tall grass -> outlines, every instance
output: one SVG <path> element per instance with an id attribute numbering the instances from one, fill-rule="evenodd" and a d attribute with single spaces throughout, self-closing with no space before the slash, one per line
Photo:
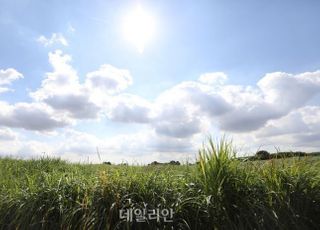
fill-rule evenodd
<path id="1" fill-rule="evenodd" d="M 4 158 L 0 159 L 0 229 L 317 229 L 320 224 L 320 161 L 307 158 L 275 159 L 267 161 L 243 162 L 235 158 L 235 153 L 232 143 L 224 139 L 216 143 L 210 139 L 199 151 L 198 164 L 194 166 L 120 166 L 72 164 L 56 159 L 45 158 L 27 161 Z M 173 223 L 150 221 L 145 223 L 127 222 L 119 218 L 119 209 L 141 207 L 146 206 L 150 209 L 163 208 L 172 208 L 174 212 Z"/>
<path id="2" fill-rule="evenodd" d="M 264 161 L 264 163 L 258 162 L 242 162 L 236 159 L 232 143 L 223 139 L 215 145 L 210 138 L 208 144 L 199 151 L 199 168 L 201 181 L 205 192 L 208 196 L 211 207 L 209 211 L 213 221 L 211 225 L 217 228 L 234 229 L 316 229 L 320 224 L 319 218 L 320 214 L 320 194 L 319 161 L 311 165 L 307 158 L 301 159 L 294 159 L 289 161 L 285 159 Z"/>

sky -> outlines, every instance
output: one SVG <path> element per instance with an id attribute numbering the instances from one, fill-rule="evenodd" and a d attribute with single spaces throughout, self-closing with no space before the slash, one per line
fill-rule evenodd
<path id="1" fill-rule="evenodd" d="M 320 151 L 320 145 L 320 2 L 315 0 L 252 1 L 203 1 L 174 0 L 152 1 L 123 0 L 111 1 L 80 1 L 0 0 L 0 156 L 10 156 L 22 158 L 32 158 L 44 156 L 57 157 L 74 162 L 100 162 L 104 161 L 144 164 L 156 161 L 164 162 L 169 160 L 194 161 L 198 150 L 209 135 L 216 139 L 224 135 L 233 140 L 239 155 L 254 154 L 258 149 L 291 151 Z"/>

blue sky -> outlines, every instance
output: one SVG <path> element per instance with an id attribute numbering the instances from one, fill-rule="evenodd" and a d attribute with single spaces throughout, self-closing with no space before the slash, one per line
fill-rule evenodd
<path id="1" fill-rule="evenodd" d="M 262 145 L 272 149 L 274 145 L 292 149 L 318 150 L 320 146 L 313 140 L 320 136 L 318 131 L 319 121 L 314 114 L 319 114 L 320 68 L 319 44 L 320 36 L 320 3 L 315 1 L 144 1 L 11 1 L 1 0 L 0 15 L 0 77 L 0 138 L 2 155 L 37 156 L 43 152 L 74 161 L 89 159 L 96 162 L 96 147 L 100 148 L 104 159 L 118 162 L 123 160 L 145 162 L 153 159 L 163 161 L 173 158 L 183 160 L 196 154 L 196 150 L 208 132 L 215 136 L 225 133 L 233 137 L 244 153 L 252 151 Z M 154 34 L 141 53 L 123 34 L 123 19 L 139 6 L 154 19 Z M 65 85 L 56 83 L 63 78 L 69 79 Z M 51 75 L 54 79 L 49 84 L 47 80 Z"/>

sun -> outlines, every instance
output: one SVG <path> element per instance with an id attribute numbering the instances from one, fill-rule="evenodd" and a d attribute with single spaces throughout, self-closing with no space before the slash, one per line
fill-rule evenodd
<path id="1" fill-rule="evenodd" d="M 154 35 L 155 29 L 155 23 L 154 19 L 151 14 L 143 10 L 143 9 L 139 4 L 134 10 L 129 12 L 127 16 L 124 18 L 123 25 L 123 30 L 126 41 L 127 40 L 132 43 L 137 48 L 140 53 L 143 53 L 146 44 L 151 40 Z"/>

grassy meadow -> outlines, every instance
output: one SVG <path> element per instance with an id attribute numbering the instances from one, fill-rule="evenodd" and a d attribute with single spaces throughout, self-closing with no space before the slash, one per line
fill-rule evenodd
<path id="1" fill-rule="evenodd" d="M 306 157 L 244 162 L 235 158 L 234 151 L 231 144 L 225 141 L 216 144 L 211 141 L 199 151 L 198 165 L 188 165 L 122 166 L 98 164 L 73 164 L 57 159 L 46 158 L 31 160 L 22 160 L 6 158 L 0 159 L 0 229 L 200 229 L 317 229 L 320 225 L 320 162 L 319 157 Z M 128 221 L 120 217 L 120 210 L 137 209 L 144 208 L 152 210 L 159 209 L 173 209 L 172 222 L 151 219 L 144 222 Z"/>

